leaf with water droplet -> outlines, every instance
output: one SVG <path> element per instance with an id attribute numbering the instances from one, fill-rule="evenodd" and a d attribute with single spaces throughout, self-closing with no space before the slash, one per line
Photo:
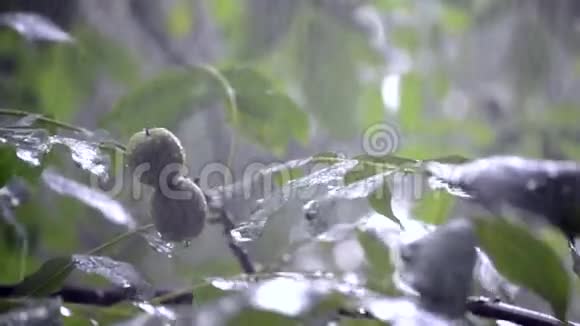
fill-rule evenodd
<path id="1" fill-rule="evenodd" d="M 72 255 L 72 262 L 75 268 L 75 269 L 89 274 L 96 274 L 103 277 L 112 283 L 121 287 L 135 289 L 137 297 L 143 300 L 150 299 L 154 293 L 153 289 L 150 285 L 131 264 L 114 260 L 108 257 L 102 256 L 80 255 Z"/>
<path id="2" fill-rule="evenodd" d="M 380 157 L 368 155 L 362 155 L 354 158 L 359 162 L 356 166 L 347 173 L 344 178 L 345 184 L 349 184 L 363 180 L 379 174 L 383 174 L 387 172 L 394 171 L 403 167 L 410 167 L 418 163 L 417 161 L 390 155 Z"/>
<path id="3" fill-rule="evenodd" d="M 124 287 L 130 287 L 136 290 L 138 296 L 145 298 L 151 297 L 153 293 L 150 284 L 142 278 L 133 266 L 127 263 L 116 261 L 110 258 L 101 256 L 81 255 L 75 255 L 71 256 L 61 257 L 51 259 L 45 262 L 38 271 L 28 276 L 15 287 L 15 294 L 19 296 L 46 296 L 58 291 L 62 288 L 64 282 L 74 269 L 91 274 L 96 274 L 105 278 L 114 284 Z"/>
<path id="4" fill-rule="evenodd" d="M 57 193 L 75 198 L 87 205 L 100 211 L 106 219 L 113 223 L 127 226 L 130 229 L 134 229 L 137 223 L 128 211 L 118 202 L 110 197 L 105 193 L 65 177 L 50 169 L 46 169 L 42 174 L 41 178 L 45 184 Z"/>
<path id="5" fill-rule="evenodd" d="M 147 242 L 151 248 L 157 252 L 162 254 L 170 258 L 172 257 L 175 249 L 175 243 L 169 242 L 164 240 L 156 229 L 152 228 L 139 233 Z"/>
<path id="6" fill-rule="evenodd" d="M 274 191 L 269 197 L 265 198 L 260 208 L 251 215 L 248 221 L 244 221 L 231 231 L 231 235 L 236 242 L 246 242 L 255 240 L 260 236 L 270 216 L 282 208 L 285 204 L 297 196 L 289 196 L 289 194 L 299 195 L 303 191 L 309 191 L 313 188 L 318 186 L 329 189 L 337 183 L 341 181 L 345 173 L 355 165 L 357 161 L 351 160 L 342 160 L 340 162 L 313 172 L 308 175 L 293 181 L 281 188 Z"/>
<path id="7" fill-rule="evenodd" d="M 8 128 L 0 128 L 0 143 L 10 144 L 14 147 L 18 158 L 34 166 L 40 166 L 46 154 L 52 150 L 54 144 L 62 145 L 66 147 L 70 150 L 72 159 L 79 167 L 88 171 L 104 179 L 108 177 L 110 162 L 110 158 L 101 151 L 100 146 L 109 143 L 110 140 L 97 141 L 86 138 L 92 135 L 90 131 L 77 132 L 72 136 L 68 137 L 57 135 L 51 135 L 52 131 L 44 129 L 34 128 L 6 127 Z"/>
<path id="8" fill-rule="evenodd" d="M 64 43 L 74 42 L 73 37 L 47 18 L 38 14 L 30 12 L 9 12 L 0 15 L 0 24 L 11 28 L 27 39 L 35 41 L 46 41 Z"/>
<path id="9" fill-rule="evenodd" d="M 546 300 L 550 305 L 558 318 L 564 321 L 570 300 L 571 282 L 570 277 L 558 255 L 546 244 L 531 234 L 525 227 L 511 223 L 503 219 L 490 217 L 476 219 L 476 231 L 481 248 L 488 254 L 498 271 L 512 282 L 519 284 L 531 290 Z"/>
<path id="10" fill-rule="evenodd" d="M 0 128 L 0 143 L 6 143 L 14 146 L 16 150 L 16 154 L 18 158 L 34 166 L 39 166 L 43 157 L 51 148 L 49 133 L 45 130 L 41 129 L 27 128 Z"/>
<path id="11" fill-rule="evenodd" d="M 89 141 L 59 136 L 58 135 L 51 137 L 51 144 L 60 144 L 65 146 L 70 150 L 73 161 L 77 163 L 79 167 L 92 173 L 104 179 L 108 178 L 108 173 L 110 164 L 110 160 L 99 150 L 99 144 L 90 142 Z"/>

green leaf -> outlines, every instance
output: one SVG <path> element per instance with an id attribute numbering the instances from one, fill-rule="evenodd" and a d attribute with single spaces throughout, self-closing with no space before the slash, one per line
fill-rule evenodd
<path id="1" fill-rule="evenodd" d="M 13 176 L 20 176 L 32 182 L 36 182 L 42 171 L 42 166 L 38 167 L 32 166 L 18 158 L 14 147 L 5 145 L 0 145 L 0 187 L 4 186 Z"/>
<path id="2" fill-rule="evenodd" d="M 394 268 L 391 263 L 389 250 L 376 236 L 367 232 L 357 231 L 357 236 L 359 243 L 363 249 L 368 267 L 367 278 L 368 276 L 367 287 L 384 294 L 390 294 L 392 291 L 392 285 L 390 281 Z"/>
<path id="3" fill-rule="evenodd" d="M 282 155 L 286 150 L 288 144 L 292 139 L 305 144 L 309 141 L 309 130 L 308 117 L 305 112 L 301 111 L 289 97 L 276 90 L 271 82 L 256 71 L 246 68 L 234 68 L 221 71 L 235 92 L 236 108 L 229 107 L 228 114 L 228 119 L 242 134 L 273 151 L 276 155 Z"/>
<path id="4" fill-rule="evenodd" d="M 200 100 L 218 87 L 205 70 L 197 68 L 190 69 L 168 70 L 145 82 L 121 98 L 115 105 L 111 112 L 104 117 L 101 123 L 105 126 L 115 126 L 126 137 L 145 127 L 161 127 L 172 128 L 186 114 L 195 109 L 194 100 Z"/>
<path id="5" fill-rule="evenodd" d="M 360 162 L 345 174 L 343 179 L 346 186 L 347 185 L 357 182 L 382 174 L 416 164 L 417 161 L 390 155 L 378 157 L 369 155 L 362 155 L 354 158 Z M 400 223 L 392 211 L 391 204 L 391 199 L 392 195 L 385 175 L 382 181 L 382 186 L 369 194 L 367 198 L 371 207 L 376 211 L 394 221 Z"/>
<path id="6" fill-rule="evenodd" d="M 534 236 L 523 226 L 515 225 L 503 219 L 491 217 L 476 219 L 476 232 L 478 236 L 481 248 L 489 255 L 498 271 L 510 281 L 528 288 L 546 300 L 551 306 L 557 317 L 564 320 L 569 303 L 571 292 L 571 280 L 560 258 L 549 246 Z"/>
<path id="7" fill-rule="evenodd" d="M 372 208 L 379 213 L 396 222 L 400 225 L 400 222 L 395 216 L 392 210 L 391 205 L 391 199 L 392 195 L 387 182 L 386 183 L 386 178 L 383 178 L 383 182 L 382 186 L 370 194 L 367 198 Z"/>
<path id="8" fill-rule="evenodd" d="M 100 275 L 114 282 L 118 280 L 122 277 L 126 279 L 133 278 L 126 267 L 133 268 L 129 264 L 116 262 L 108 257 L 100 257 L 96 256 L 116 244 L 140 232 L 153 228 L 153 224 L 147 224 L 121 234 L 115 237 L 103 244 L 89 251 L 84 255 L 78 255 L 54 258 L 49 260 L 42 265 L 38 271 L 25 278 L 21 283 L 17 285 L 15 291 L 17 295 L 26 296 L 45 296 L 59 290 L 65 280 L 72 271 L 76 268 L 85 273 L 92 273 Z M 133 286 L 133 281 L 127 281 Z M 136 276 L 134 279 L 141 281 Z"/>
<path id="9" fill-rule="evenodd" d="M 402 126 L 405 130 L 412 130 L 417 131 L 423 118 L 422 115 L 423 98 L 422 93 L 422 82 L 420 76 L 414 73 L 408 73 L 402 77 L 401 85 L 400 106 L 400 115 Z"/>
<path id="10" fill-rule="evenodd" d="M 446 191 L 440 190 L 430 191 L 424 195 L 414 207 L 413 210 L 413 216 L 417 219 L 433 225 L 440 225 L 445 223 L 449 216 L 455 200 L 456 199 Z"/>
<path id="11" fill-rule="evenodd" d="M 59 257 L 48 260 L 34 273 L 28 276 L 15 287 L 15 295 L 20 296 L 46 296 L 60 290 L 65 280 L 74 269 L 72 258 L 69 256 L 65 257 Z"/>
<path id="12" fill-rule="evenodd" d="M 472 160 L 460 155 L 446 155 L 448 156 L 444 156 L 431 159 L 425 160 L 427 162 L 429 161 L 443 163 L 456 164 L 460 164 L 468 162 Z"/>
<path id="13" fill-rule="evenodd" d="M 360 162 L 345 174 L 344 178 L 345 186 L 374 176 L 380 174 L 396 170 L 402 167 L 411 165 L 416 163 L 417 161 L 390 155 L 382 156 L 361 155 L 354 158 Z"/>

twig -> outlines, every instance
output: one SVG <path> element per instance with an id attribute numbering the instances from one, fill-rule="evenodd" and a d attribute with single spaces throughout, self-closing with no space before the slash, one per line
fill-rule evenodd
<path id="1" fill-rule="evenodd" d="M 89 135 L 92 133 L 90 130 L 80 127 L 75 126 L 64 122 L 49 118 L 45 116 L 31 112 L 0 108 L 0 116 L 26 117 L 31 115 L 35 115 L 35 120 L 43 124 L 52 126 L 71 131 L 85 135 Z M 126 146 L 114 140 L 110 139 L 105 141 L 97 143 L 100 148 L 107 148 L 107 145 L 110 145 L 118 149 L 123 152 L 127 151 L 126 150 Z"/>
<path id="2" fill-rule="evenodd" d="M 495 300 L 484 297 L 470 297 L 467 301 L 467 310 L 473 314 L 480 317 L 507 321 L 523 325 L 545 326 L 564 325 L 565 323 L 549 315 L 541 313 L 531 310 L 508 304 Z M 568 322 L 568 325 L 576 325 L 580 326 L 580 324 Z"/>
<path id="3" fill-rule="evenodd" d="M 243 271 L 247 274 L 252 274 L 256 272 L 256 269 L 248 254 L 244 248 L 235 243 L 235 242 L 231 235 L 234 225 L 227 211 L 223 209 L 219 213 L 219 218 L 223 227 L 223 231 L 224 235 L 227 239 L 229 248 L 232 253 L 238 261 Z"/>
<path id="4" fill-rule="evenodd" d="M 470 297 L 467 301 L 467 311 L 476 316 L 489 319 L 508 321 L 514 323 L 521 325 L 542 326 L 548 326 L 563 325 L 565 323 L 549 315 L 494 300 L 484 297 Z M 79 304 L 86 304 L 98 306 L 110 306 L 132 298 L 134 293 L 129 289 L 124 288 L 102 289 L 90 289 L 72 286 L 65 286 L 59 291 L 50 295 L 53 297 L 58 296 L 62 298 L 63 302 Z M 158 304 L 193 304 L 194 296 L 190 290 L 177 295 L 175 294 L 180 292 L 173 290 L 156 290 L 153 296 L 164 299 L 159 300 Z M 338 316 L 347 318 L 376 320 L 375 316 L 367 311 L 361 310 L 351 310 L 340 307 L 337 311 Z M 15 285 L 0 285 L 0 297 L 5 298 L 15 297 L 14 295 L 16 287 Z M 568 325 L 580 326 L 580 324 L 576 323 L 568 322 Z"/>
<path id="5" fill-rule="evenodd" d="M 111 306 L 129 299 L 133 296 L 133 292 L 129 289 L 124 288 L 102 289 L 90 289 L 73 286 L 64 286 L 61 290 L 50 295 L 52 297 L 61 297 L 63 302 L 79 304 L 86 304 L 100 306 Z M 160 301 L 160 304 L 191 304 L 193 301 L 193 294 L 189 292 Z M 0 286 L 0 297 L 14 297 L 16 286 L 10 285 Z M 156 290 L 153 297 L 161 297 L 174 292 L 170 290 Z"/>
<path id="6" fill-rule="evenodd" d="M 224 208 L 222 203 L 217 201 L 211 196 L 204 192 L 204 194 L 211 210 L 217 215 L 216 221 L 223 226 L 223 233 L 228 243 L 228 247 L 234 256 L 238 261 L 245 274 L 253 274 L 256 272 L 256 268 L 245 249 L 237 244 L 232 237 L 231 232 L 235 227 L 234 223 L 229 212 Z M 199 186 L 199 179 L 197 178 L 193 181 Z"/>

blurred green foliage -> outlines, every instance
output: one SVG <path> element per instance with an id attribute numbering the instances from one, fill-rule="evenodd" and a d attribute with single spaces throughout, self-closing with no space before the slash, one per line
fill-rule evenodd
<path id="1" fill-rule="evenodd" d="M 418 2 L 399 0 L 362 1 L 360 7 L 342 1 L 226 0 L 205 2 L 209 9 L 209 20 L 216 26 L 221 39 L 211 40 L 222 45 L 226 52 L 209 65 L 163 67 L 145 76 L 143 67 L 148 65 L 131 47 L 102 34 L 81 20 L 70 29 L 77 44 L 36 44 L 3 27 L 0 31 L 0 106 L 41 114 L 61 121 L 107 130 L 123 141 L 135 131 L 151 125 L 175 129 L 184 120 L 218 103 L 226 111 L 224 125 L 270 154 L 285 160 L 293 143 L 312 153 L 321 149 L 309 147 L 319 138 L 325 143 L 358 142 L 365 129 L 376 123 L 385 122 L 401 125 L 401 145 L 395 156 L 373 157 L 369 155 L 355 156 L 359 163 L 343 177 L 345 185 L 363 181 L 378 174 L 402 170 L 418 162 L 401 158 L 425 159 L 453 154 L 475 157 L 499 152 L 580 160 L 577 98 L 553 95 L 575 86 L 562 77 L 562 87 L 547 86 L 562 71 L 579 69 L 576 53 L 557 52 L 552 27 L 538 20 L 517 16 L 519 8 L 500 14 L 510 6 L 500 1 L 478 1 L 471 5 L 457 1 L 433 1 L 433 10 Z M 25 257 L 29 279 L 20 285 L 24 294 L 46 277 L 46 271 L 66 264 L 68 258 L 45 259 L 85 251 L 87 246 L 109 239 L 113 227 L 92 219 L 97 214 L 72 199 L 45 195 L 33 186 L 32 199 L 14 210 L 20 223 L 26 228 L 30 254 Z M 484 249 L 489 250 L 501 272 L 545 297 L 560 316 L 565 312 L 569 287 L 555 255 L 541 242 L 513 226 L 485 223 L 478 228 Z M 510 65 L 500 80 L 473 77 L 480 60 L 505 54 L 495 53 L 491 43 L 483 54 L 469 40 L 477 38 L 477 32 L 511 19 L 515 27 L 506 56 Z M 389 279 L 392 273 L 388 250 L 375 239 L 362 232 L 356 234 L 368 265 L 369 287 L 381 293 L 394 293 Z M 163 26 L 172 41 L 186 40 L 200 25 L 197 9 L 190 1 L 176 1 L 162 17 Z M 19 271 L 22 242 L 9 224 L 0 223 L 0 283 L 16 283 Z M 445 192 L 428 192 L 413 205 L 414 218 L 435 226 L 445 222 L 453 210 L 454 199 Z M 44 166 L 32 167 L 17 158 L 14 148 L 1 144 L 0 149 L 0 187 L 17 175 L 35 184 Z M 122 305 L 111 308 L 99 308 L 97 314 L 82 306 L 70 307 L 79 314 L 66 321 L 72 324 L 96 314 L 103 321 L 115 321 L 136 315 L 135 307 Z M 371 6 L 383 24 L 383 49 L 372 43 L 374 30 L 355 18 L 361 7 Z M 367 197 L 373 210 L 398 222 L 389 203 L 393 192 L 384 179 L 379 198 L 374 192 Z M 295 323 L 277 314 L 249 310 L 238 316 L 237 323 Z M 496 83 L 515 98 L 493 110 L 482 91 L 487 83 Z M 223 259 L 200 266 L 198 278 L 239 272 L 231 260 Z M 96 85 L 104 80 L 115 90 L 112 108 L 93 108 Z M 396 76 L 398 108 L 385 107 L 383 77 Z M 221 290 L 206 285 L 197 292 L 202 303 L 224 296 Z M 289 176 L 274 175 L 277 185 L 306 176 L 302 169 L 292 169 Z M 539 276 L 531 271 L 538 259 L 556 267 Z M 524 259 L 511 249 L 515 246 L 533 247 L 536 255 Z M 67 155 L 44 160 L 63 169 L 71 166 Z M 47 292 L 60 288 L 65 275 L 48 284 Z M 184 267 L 184 278 L 191 279 L 191 271 Z M 139 264 L 140 257 L 132 257 L 132 263 Z M 87 229 L 95 238 L 86 239 Z M 465 96 L 454 102 L 458 93 Z M 561 67 L 555 61 L 566 61 Z"/>

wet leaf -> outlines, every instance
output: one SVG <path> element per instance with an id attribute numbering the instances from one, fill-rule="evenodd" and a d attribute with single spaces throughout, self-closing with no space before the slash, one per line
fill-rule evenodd
<path id="1" fill-rule="evenodd" d="M 15 294 L 19 296 L 46 296 L 60 290 L 65 280 L 74 269 L 73 261 L 71 257 L 57 257 L 47 261 L 35 272 L 27 277 L 15 287 Z"/>
<path id="2" fill-rule="evenodd" d="M 381 187 L 376 190 L 367 197 L 372 208 L 379 213 L 398 223 L 400 223 L 393 212 L 391 206 L 391 199 L 392 195 L 388 183 L 386 182 L 386 178 L 383 178 L 383 183 Z"/>
<path id="3" fill-rule="evenodd" d="M 580 180 L 580 165 L 573 161 L 558 161 L 529 159 L 516 156 L 493 156 L 475 160 L 461 164 L 452 164 L 433 162 L 427 162 L 426 168 L 436 180 L 441 182 L 444 188 L 454 195 L 470 197 L 497 215 L 504 213 L 512 215 L 526 222 L 533 218 L 534 214 L 542 217 L 544 221 L 551 223 L 566 234 L 575 235 L 580 229 L 580 223 L 577 217 L 579 209 L 578 205 Z"/>
<path id="4" fill-rule="evenodd" d="M 51 148 L 49 133 L 45 129 L 22 128 L 4 128 L 0 130 L 0 142 L 14 146 L 18 158 L 33 166 L 40 166 L 42 158 Z"/>
<path id="5" fill-rule="evenodd" d="M 127 226 L 130 230 L 136 227 L 136 222 L 129 212 L 118 202 L 110 197 L 105 193 L 65 177 L 50 169 L 46 169 L 42 174 L 42 179 L 44 183 L 54 191 L 60 194 L 72 197 L 82 202 L 88 206 L 99 210 L 106 219 L 113 223 Z"/>
<path id="6" fill-rule="evenodd" d="M 152 296 L 152 289 L 148 282 L 144 280 L 133 266 L 127 263 L 116 261 L 108 257 L 85 255 L 73 255 L 71 256 L 54 258 L 47 261 L 34 273 L 28 276 L 20 283 L 15 287 L 15 294 L 19 296 L 47 296 L 60 290 L 70 273 L 76 270 L 89 274 L 95 274 L 103 277 L 112 283 L 119 286 L 126 287 L 130 287 L 136 290 L 136 295 L 143 298 L 147 298 Z"/>
<path id="7" fill-rule="evenodd" d="M 105 278 L 113 284 L 126 288 L 131 288 L 137 291 L 136 295 L 142 299 L 147 299 L 153 296 L 153 289 L 150 285 L 131 264 L 114 260 L 108 257 L 102 256 L 78 255 L 72 255 L 72 262 L 75 269 L 90 274 L 95 274 Z"/>
<path id="8" fill-rule="evenodd" d="M 111 159 L 103 153 L 101 151 L 98 143 L 84 139 L 79 139 L 55 135 L 50 138 L 50 143 L 63 145 L 69 149 L 73 161 L 82 169 L 88 171 L 97 176 L 107 180 Z"/>
<path id="9" fill-rule="evenodd" d="M 369 203 L 374 210 L 394 221 L 399 223 L 391 208 L 391 200 L 392 194 L 387 181 L 387 173 L 412 164 L 416 164 L 416 161 L 389 155 L 381 157 L 366 155 L 356 157 L 359 163 L 352 169 L 347 172 L 344 177 L 344 181 L 346 185 L 366 180 L 367 186 L 371 187 L 370 182 L 378 176 L 384 174 L 380 181 L 381 185 L 373 190 L 367 197 Z"/>
<path id="10" fill-rule="evenodd" d="M 29 40 L 40 41 L 47 41 L 63 43 L 67 43 L 74 42 L 74 39 L 66 32 L 59 27 L 53 22 L 47 18 L 38 14 L 30 12 L 9 12 L 0 15 L 0 24 L 11 28 Z"/>
<path id="11" fill-rule="evenodd" d="M 422 307 L 429 311 L 447 316 L 451 318 L 457 318 L 465 314 L 465 304 L 467 296 L 471 293 L 472 287 L 473 271 L 476 259 L 476 238 L 470 220 L 457 218 L 414 241 L 400 246 L 397 267 L 398 276 L 401 281 L 397 284 L 402 291 L 406 291 L 408 286 L 420 294 L 420 303 Z"/>
<path id="12" fill-rule="evenodd" d="M 86 129 L 65 124 L 61 122 L 44 117 L 40 118 L 36 115 L 33 120 L 28 122 L 33 125 L 43 126 L 43 128 L 31 126 L 29 128 L 13 126 L 0 128 L 0 142 L 11 146 L 15 149 L 17 157 L 30 165 L 39 167 L 47 154 L 51 152 L 54 145 L 63 146 L 70 151 L 72 160 L 81 168 L 104 179 L 108 178 L 108 174 L 111 160 L 108 154 L 114 153 L 123 148 L 109 137 L 98 132 L 92 132 Z M 25 119 L 29 117 L 28 113 L 21 111 L 0 109 L 0 115 L 13 116 L 24 116 Z M 58 134 L 61 128 L 70 133 L 66 136 Z"/>
<path id="13" fill-rule="evenodd" d="M 237 107 L 237 112 L 231 106 L 228 111 L 228 120 L 246 136 L 271 150 L 276 154 L 280 155 L 284 153 L 289 142 L 293 140 L 305 143 L 309 140 L 309 131 L 308 116 L 286 95 L 276 90 L 273 83 L 255 71 L 247 68 L 234 68 L 221 71 L 235 92 L 235 99 Z"/>
<path id="14" fill-rule="evenodd" d="M 524 286 L 543 298 L 550 304 L 556 316 L 564 321 L 569 304 L 571 280 L 560 258 L 548 245 L 535 237 L 525 228 L 498 218 L 488 217 L 477 219 L 476 224 L 476 232 L 479 238 L 480 246 L 489 256 L 499 272 L 512 282 Z M 539 262 L 542 267 L 538 268 Z"/>
<path id="15" fill-rule="evenodd" d="M 347 185 L 373 176 L 415 164 L 417 161 L 390 155 L 382 156 L 363 155 L 353 158 L 358 161 L 358 164 L 352 169 L 345 174 L 344 180 Z"/>
<path id="16" fill-rule="evenodd" d="M 314 187 L 328 188 L 334 183 L 341 181 L 345 173 L 355 165 L 357 161 L 351 160 L 342 160 L 337 163 L 314 172 L 308 175 L 293 181 L 281 188 L 274 190 L 271 195 L 266 198 L 259 209 L 252 213 L 247 221 L 240 223 L 236 228 L 231 231 L 231 235 L 236 242 L 246 242 L 255 240 L 261 235 L 266 223 L 273 213 L 281 209 L 291 198 L 287 195 L 289 192 L 298 194 L 302 191 L 309 191 Z M 336 192 L 336 195 L 349 195 L 348 190 L 346 193 L 342 192 Z M 356 194 L 361 194 L 361 191 Z"/>

